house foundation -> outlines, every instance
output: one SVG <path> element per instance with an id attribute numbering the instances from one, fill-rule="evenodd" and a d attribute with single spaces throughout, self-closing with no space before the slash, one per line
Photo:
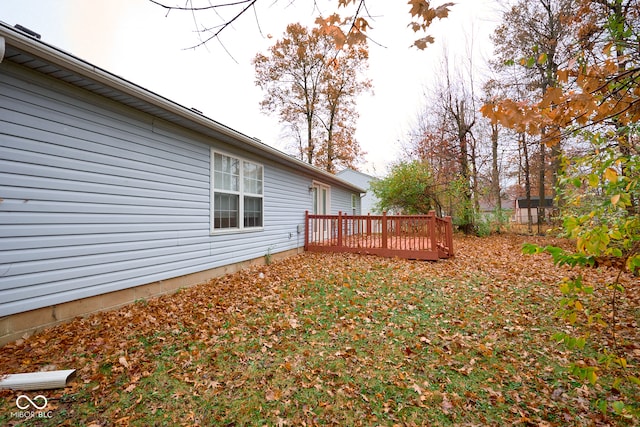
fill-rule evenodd
<path id="1" fill-rule="evenodd" d="M 42 330 L 63 323 L 68 322 L 77 317 L 87 316 L 97 312 L 116 309 L 139 300 L 148 299 L 175 292 L 180 289 L 187 288 L 205 283 L 214 278 L 234 273 L 249 267 L 264 265 L 266 261 L 264 257 L 257 258 L 220 267 L 122 290 L 24 312 L 11 315 L 0 318 L 0 347 L 21 338 L 29 336 Z M 301 252 L 302 248 L 290 250 L 273 254 L 270 258 L 271 262 L 291 256 Z"/>

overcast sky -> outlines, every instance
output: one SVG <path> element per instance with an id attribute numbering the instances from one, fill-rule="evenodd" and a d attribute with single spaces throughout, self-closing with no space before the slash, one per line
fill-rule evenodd
<path id="1" fill-rule="evenodd" d="M 297 22 L 310 26 L 319 12 L 310 0 L 261 0 L 254 13 L 250 11 L 222 33 L 221 42 L 213 40 L 203 47 L 188 49 L 201 41 L 194 28 L 219 24 L 220 17 L 174 11 L 170 13 L 146 0 L 2 0 L 0 20 L 10 25 L 20 24 L 40 34 L 43 40 L 89 62 L 182 105 L 202 111 L 206 116 L 286 152 L 286 146 L 277 117 L 261 113 L 259 105 L 264 93 L 254 84 L 254 70 L 251 61 L 258 52 L 265 53 L 270 45 L 282 36 L 288 23 Z M 428 85 L 437 68 L 445 45 L 450 55 L 466 55 L 472 39 L 477 64 L 491 54 L 489 35 L 497 23 L 495 0 L 457 0 L 448 18 L 433 25 L 430 32 L 437 40 L 424 51 L 409 47 L 417 37 L 407 28 L 410 18 L 406 1 L 368 0 L 369 12 L 373 17 L 370 35 L 379 45 L 370 42 L 369 78 L 373 81 L 374 94 L 362 96 L 358 102 L 359 119 L 356 136 L 367 156 L 360 170 L 378 176 L 382 176 L 399 152 L 399 141 L 405 137 L 424 101 L 423 88 Z M 316 0 L 327 16 L 335 10 L 336 0 Z M 232 9 L 220 11 L 225 19 L 235 14 Z M 162 0 L 168 4 L 184 4 L 185 0 Z"/>

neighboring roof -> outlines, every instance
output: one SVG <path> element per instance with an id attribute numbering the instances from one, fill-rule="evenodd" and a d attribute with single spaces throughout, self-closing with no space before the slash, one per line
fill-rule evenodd
<path id="1" fill-rule="evenodd" d="M 361 172 L 348 168 L 341 171 L 339 171 L 336 175 L 342 179 L 352 184 L 360 187 L 366 189 L 366 192 L 371 198 L 372 194 L 369 190 L 370 182 L 377 180 L 377 178 Z M 365 193 L 365 191 L 362 192 Z"/>
<path id="2" fill-rule="evenodd" d="M 70 84 L 191 130 L 261 156 L 278 163 L 306 173 L 317 179 L 342 186 L 358 192 L 365 190 L 338 177 L 290 156 L 257 140 L 213 120 L 192 109 L 185 107 L 51 45 L 37 39 L 28 34 L 0 21 L 0 62 L 8 60 Z"/>
<path id="3" fill-rule="evenodd" d="M 495 210 L 497 205 L 495 202 L 486 200 L 480 200 L 479 204 L 480 206 L 480 210 L 484 212 L 491 212 Z M 502 210 L 506 210 L 513 209 L 513 200 L 501 199 L 500 204 Z"/>
<path id="4" fill-rule="evenodd" d="M 346 168 L 338 172 L 337 175 L 339 176 L 343 175 L 356 174 L 371 180 L 379 179 L 377 178 L 372 176 L 356 170 L 350 168 Z"/>
<path id="5" fill-rule="evenodd" d="M 530 199 L 530 206 L 531 208 L 535 208 L 540 207 L 540 201 L 539 197 L 533 197 L 533 195 Z M 517 204 L 516 206 L 520 208 L 528 208 L 529 206 L 527 203 L 527 198 L 518 198 L 517 200 Z M 550 197 L 546 198 L 545 199 L 545 207 L 553 207 L 553 201 L 554 199 Z"/>

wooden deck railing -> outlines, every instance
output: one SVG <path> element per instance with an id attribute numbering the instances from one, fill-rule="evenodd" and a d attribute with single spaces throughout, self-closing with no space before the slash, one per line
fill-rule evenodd
<path id="1" fill-rule="evenodd" d="M 320 252 L 347 252 L 425 260 L 435 260 L 454 256 L 452 223 L 450 217 L 438 218 L 432 210 L 428 215 L 348 215 L 340 213 L 336 215 L 321 215 L 305 214 L 305 250 Z"/>

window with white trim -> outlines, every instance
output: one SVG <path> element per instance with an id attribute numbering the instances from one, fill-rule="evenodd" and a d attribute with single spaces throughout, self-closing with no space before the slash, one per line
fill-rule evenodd
<path id="1" fill-rule="evenodd" d="M 216 231 L 223 230 L 236 230 L 256 228 L 261 228 L 263 224 L 263 166 L 234 156 L 212 151 L 212 230 Z"/>

